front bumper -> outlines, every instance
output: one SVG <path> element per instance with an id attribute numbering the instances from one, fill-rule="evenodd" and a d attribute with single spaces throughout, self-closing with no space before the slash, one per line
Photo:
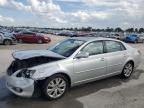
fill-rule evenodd
<path id="1" fill-rule="evenodd" d="M 7 75 L 6 78 L 6 85 L 9 90 L 15 94 L 19 96 L 26 97 L 31 97 L 33 95 L 34 91 L 34 80 L 21 77 L 17 77 L 14 75 L 10 75 L 12 76 Z"/>

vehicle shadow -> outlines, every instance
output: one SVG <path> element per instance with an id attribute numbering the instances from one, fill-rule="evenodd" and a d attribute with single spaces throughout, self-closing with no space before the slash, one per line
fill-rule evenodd
<path id="1" fill-rule="evenodd" d="M 60 99 L 53 101 L 48 101 L 41 97 L 42 96 L 30 98 L 29 99 L 25 98 L 23 98 L 16 96 L 7 90 L 5 86 L 5 78 L 4 76 L 0 77 L 0 108 L 20 108 L 18 107 L 25 108 L 33 108 L 31 107 L 40 108 L 40 107 L 45 108 L 49 107 L 52 108 L 82 108 L 84 107 L 82 103 L 76 99 L 78 99 L 78 98 L 92 94 L 104 89 L 120 86 L 123 83 L 127 83 L 131 80 L 138 80 L 141 74 L 144 73 L 144 70 L 139 70 L 139 69 L 134 72 L 131 78 L 127 79 L 123 79 L 119 76 L 116 76 L 112 77 L 97 81 L 90 83 L 85 84 L 75 87 L 71 88 L 65 95 L 65 96 Z"/>

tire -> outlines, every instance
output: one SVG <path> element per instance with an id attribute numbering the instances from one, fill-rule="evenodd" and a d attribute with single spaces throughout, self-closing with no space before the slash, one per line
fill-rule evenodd
<path id="1" fill-rule="evenodd" d="M 44 43 L 43 42 L 40 38 L 37 43 L 40 44 Z"/>
<path id="2" fill-rule="evenodd" d="M 136 43 L 134 44 L 138 43 L 138 39 L 136 39 L 134 43 Z"/>
<path id="3" fill-rule="evenodd" d="M 68 79 L 64 76 L 60 74 L 55 74 L 57 75 L 54 75 L 48 78 L 44 83 L 43 88 L 43 92 L 46 99 L 51 100 L 55 100 L 62 97 L 68 89 L 69 83 L 68 84 Z M 61 87 L 60 85 L 61 83 Z"/>
<path id="4" fill-rule="evenodd" d="M 3 44 L 6 45 L 12 45 L 12 41 L 10 40 L 4 40 Z"/>
<path id="5" fill-rule="evenodd" d="M 121 74 L 122 78 L 129 78 L 133 72 L 134 68 L 134 64 L 131 62 L 127 62 L 129 63 L 126 63 Z"/>
<path id="6" fill-rule="evenodd" d="M 19 43 L 23 43 L 23 40 L 21 39 L 18 40 Z"/>

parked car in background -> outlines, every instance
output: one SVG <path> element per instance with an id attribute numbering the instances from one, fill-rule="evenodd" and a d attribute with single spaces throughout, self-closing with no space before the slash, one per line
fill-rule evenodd
<path id="1" fill-rule="evenodd" d="M 39 43 L 39 44 L 43 43 L 47 43 L 51 41 L 51 39 L 47 36 L 46 35 L 41 33 L 27 32 L 22 32 L 17 34 L 16 33 L 16 38 L 18 42 L 23 43 L 21 42 L 35 43 Z"/>
<path id="2" fill-rule="evenodd" d="M 144 35 L 143 34 L 139 34 L 138 37 L 138 42 L 143 43 L 144 43 Z"/>
<path id="3" fill-rule="evenodd" d="M 119 39 L 117 38 L 119 38 L 119 34 L 117 34 L 109 33 L 108 35 L 107 33 L 107 38 Z"/>
<path id="4" fill-rule="evenodd" d="M 43 93 L 45 97 L 51 100 L 57 99 L 63 96 L 68 89 L 69 88 L 81 84 L 86 83 L 104 78 L 120 74 L 124 78 L 129 78 L 135 68 L 139 66 L 141 58 L 141 53 L 137 49 L 133 48 L 127 44 L 116 39 L 92 37 L 77 37 L 73 38 L 67 39 L 51 47 L 47 50 L 41 50 L 19 51 L 12 54 L 15 59 L 9 67 L 7 71 L 7 86 L 10 91 L 17 95 L 22 96 L 31 97 L 35 91 L 36 91 L 40 88 L 41 92 Z"/>
<path id="5" fill-rule="evenodd" d="M 135 34 L 127 36 L 124 40 L 125 42 L 136 43 L 144 43 L 144 36 L 136 35 Z"/>
<path id="6" fill-rule="evenodd" d="M 100 37 L 96 34 L 98 33 L 91 32 L 86 34 L 85 35 L 85 36 L 94 37 Z M 84 36 L 83 34 L 82 36 Z"/>
<path id="7" fill-rule="evenodd" d="M 75 32 L 67 32 L 67 36 L 72 37 L 77 37 L 77 33 Z"/>
<path id="8" fill-rule="evenodd" d="M 57 35 L 62 36 L 75 37 L 77 36 L 77 33 L 73 31 L 60 31 L 53 34 Z"/>
<path id="9" fill-rule="evenodd" d="M 9 45 L 11 45 L 16 43 L 16 38 L 12 35 L 9 34 L 9 35 L 5 33 L 1 32 L 0 33 L 0 44 Z"/>

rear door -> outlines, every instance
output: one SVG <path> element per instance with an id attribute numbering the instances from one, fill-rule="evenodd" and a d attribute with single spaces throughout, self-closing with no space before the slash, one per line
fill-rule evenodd
<path id="1" fill-rule="evenodd" d="M 33 42 L 37 42 L 36 34 L 34 33 L 29 32 L 29 38 L 30 42 L 35 43 Z"/>
<path id="2" fill-rule="evenodd" d="M 27 42 L 35 42 L 34 35 L 34 33 L 29 32 L 25 32 L 24 35 L 24 41 Z"/>
<path id="3" fill-rule="evenodd" d="M 127 56 L 127 51 L 123 44 L 121 42 L 109 40 L 107 41 L 105 41 L 105 56 L 107 63 L 107 74 L 117 73 L 121 73 L 122 70 L 125 64 L 124 65 L 126 58 L 127 60 L 128 54 Z"/>
<path id="4" fill-rule="evenodd" d="M 28 35 L 29 37 L 28 32 L 23 32 L 21 35 L 21 39 L 25 42 L 29 42 L 29 40 Z"/>

